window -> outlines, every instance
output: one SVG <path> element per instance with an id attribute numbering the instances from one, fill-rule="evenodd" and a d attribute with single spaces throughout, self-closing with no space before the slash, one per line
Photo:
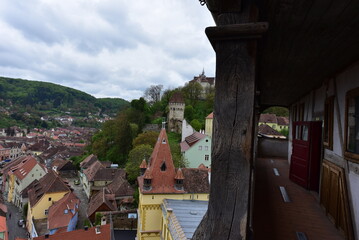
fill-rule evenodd
<path id="1" fill-rule="evenodd" d="M 166 171 L 166 165 L 164 161 L 163 164 L 161 166 L 161 171 Z"/>
<path id="2" fill-rule="evenodd" d="M 48 215 L 48 210 L 47 208 L 44 212 L 45 215 Z"/>
<path id="3" fill-rule="evenodd" d="M 199 146 L 198 149 L 199 150 L 201 151 L 202 150 L 202 146 Z"/>
<path id="4" fill-rule="evenodd" d="M 205 151 L 208 151 L 208 146 L 205 146 Z"/>
<path id="5" fill-rule="evenodd" d="M 323 143 L 323 145 L 327 148 L 332 149 L 333 147 L 333 130 L 334 110 L 334 96 L 327 98 L 325 102 L 324 115 Z"/>
<path id="6" fill-rule="evenodd" d="M 50 197 L 49 196 L 48 201 L 51 201 L 53 199 Z"/>
<path id="7" fill-rule="evenodd" d="M 205 155 L 205 161 L 208 161 L 209 159 L 209 155 Z"/>
<path id="8" fill-rule="evenodd" d="M 68 209 L 65 209 L 64 212 L 64 214 L 68 214 Z"/>
<path id="9" fill-rule="evenodd" d="M 359 162 L 359 88 L 353 90 L 348 92 L 346 96 L 346 116 L 345 147 L 345 156 L 351 159 Z"/>

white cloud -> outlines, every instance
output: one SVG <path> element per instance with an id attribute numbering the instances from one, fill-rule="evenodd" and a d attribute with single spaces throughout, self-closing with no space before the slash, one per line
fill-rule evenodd
<path id="1" fill-rule="evenodd" d="M 207 76 L 214 76 L 214 52 L 204 33 L 204 28 L 214 24 L 208 9 L 200 6 L 197 0 L 140 0 L 136 1 L 114 0 L 101 0 L 55 1 L 43 0 L 21 1 L 3 0 L 0 9 L 0 75 L 4 76 L 22 78 L 51 82 L 75 88 L 98 97 L 120 97 L 130 100 L 141 96 L 145 88 L 155 84 L 162 84 L 166 88 L 182 86 L 205 68 Z"/>

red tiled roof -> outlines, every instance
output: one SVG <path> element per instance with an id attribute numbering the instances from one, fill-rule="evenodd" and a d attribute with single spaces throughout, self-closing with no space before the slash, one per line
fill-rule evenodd
<path id="1" fill-rule="evenodd" d="M 34 185 L 28 192 L 29 200 L 30 204 L 32 207 L 36 205 L 38 201 L 42 198 L 43 195 L 47 193 L 62 192 L 69 192 L 70 190 L 69 188 L 63 180 L 55 173 L 51 170 L 49 170 L 49 172 L 43 177 L 39 180 L 39 183 Z"/>
<path id="2" fill-rule="evenodd" d="M 97 160 L 99 160 L 96 158 L 98 157 L 93 154 L 90 155 L 83 160 L 80 164 L 81 169 L 82 168 L 86 168 L 87 167 Z"/>
<path id="3" fill-rule="evenodd" d="M 289 121 L 288 117 L 277 117 L 277 121 L 278 125 L 288 126 L 289 125 Z"/>
<path id="4" fill-rule="evenodd" d="M 206 135 L 198 132 L 195 132 L 189 136 L 186 137 L 185 140 L 180 143 L 181 152 L 183 152 L 187 150 L 196 143 L 200 140 L 207 136 Z"/>
<path id="5" fill-rule="evenodd" d="M 213 119 L 214 113 L 213 112 L 209 114 L 206 118 L 207 119 Z"/>
<path id="6" fill-rule="evenodd" d="M 147 163 L 145 159 L 144 158 L 140 166 L 140 169 L 144 169 L 147 168 Z"/>
<path id="7" fill-rule="evenodd" d="M 73 217 L 78 211 L 78 206 L 79 208 L 80 201 L 74 193 L 71 192 L 66 194 L 63 198 L 58 201 L 51 206 L 50 207 L 48 213 L 48 228 L 51 229 L 55 229 L 65 227 L 67 227 L 70 221 Z"/>
<path id="8" fill-rule="evenodd" d="M 182 172 L 184 177 L 183 186 L 185 192 L 188 193 L 209 193 L 210 187 L 208 175 L 209 170 L 208 169 L 188 168 L 182 168 Z"/>
<path id="9" fill-rule="evenodd" d="M 93 196 L 91 198 L 88 207 L 87 211 L 87 215 L 88 215 L 90 219 L 94 213 L 95 214 L 97 210 L 101 207 L 101 211 L 116 211 L 117 209 L 117 205 L 115 199 L 115 194 L 110 190 L 106 187 L 104 187 L 98 192 Z"/>
<path id="10" fill-rule="evenodd" d="M 38 164 L 35 158 L 31 156 L 28 156 L 22 161 L 17 166 L 13 167 L 17 169 L 13 169 L 13 174 L 20 180 L 24 179 L 31 170 Z"/>
<path id="11" fill-rule="evenodd" d="M 129 183 L 124 177 L 120 175 L 116 175 L 116 176 L 112 182 L 107 187 L 114 193 L 116 198 L 119 197 L 128 196 L 132 196 L 134 192 L 134 190 Z"/>
<path id="12" fill-rule="evenodd" d="M 277 118 L 275 114 L 260 114 L 260 117 L 259 122 L 264 123 L 277 123 Z"/>
<path id="13" fill-rule="evenodd" d="M 177 180 L 183 180 L 184 178 L 183 174 L 181 169 L 179 168 L 177 171 L 175 178 Z"/>
<path id="14" fill-rule="evenodd" d="M 172 158 L 169 144 L 165 128 L 164 130 L 162 128 L 152 154 L 149 165 L 144 176 L 140 176 L 138 179 L 141 192 L 146 193 L 180 193 L 184 191 L 175 189 L 174 183 L 175 181 L 175 169 Z M 149 174 L 152 176 L 151 189 L 145 190 L 143 186 L 143 178 Z"/>
<path id="15" fill-rule="evenodd" d="M 99 226 L 99 232 L 101 233 L 96 233 L 96 227 L 89 228 L 88 230 L 81 229 L 68 232 L 59 233 L 57 234 L 49 235 L 47 239 L 50 240 L 63 240 L 67 239 L 78 240 L 111 240 L 111 231 L 110 224 L 105 225 Z M 36 237 L 32 239 L 34 240 L 46 240 L 45 236 L 39 236 L 41 237 Z"/>
<path id="16" fill-rule="evenodd" d="M 102 168 L 106 168 L 100 163 L 101 162 L 97 160 L 90 165 L 87 164 L 87 169 L 86 169 L 83 171 L 86 176 L 88 180 L 88 181 L 92 181 L 98 170 Z"/>
<path id="17" fill-rule="evenodd" d="M 7 230 L 6 217 L 4 217 L 0 216 L 0 232 L 7 232 Z"/>
<path id="18" fill-rule="evenodd" d="M 169 103 L 184 103 L 184 100 L 182 95 L 181 92 L 174 92 L 169 101 Z"/>
<path id="19" fill-rule="evenodd" d="M 185 140 L 189 146 L 191 146 L 195 144 L 197 142 L 205 137 L 206 137 L 206 135 L 198 132 L 195 132 L 189 136 L 185 138 Z"/>
<path id="20" fill-rule="evenodd" d="M 279 132 L 272 128 L 268 125 L 267 124 L 263 124 L 258 127 L 258 132 L 259 134 L 268 135 L 279 136 L 283 136 L 283 135 L 279 133 Z"/>
<path id="21" fill-rule="evenodd" d="M 213 85 L 215 81 L 215 78 L 213 77 L 206 77 L 206 76 L 203 71 L 199 76 L 194 76 L 193 80 L 189 81 L 189 83 L 200 82 L 207 82 L 211 85 Z"/>
<path id="22" fill-rule="evenodd" d="M 181 152 L 187 151 L 190 147 L 186 141 L 184 141 L 180 143 Z"/>

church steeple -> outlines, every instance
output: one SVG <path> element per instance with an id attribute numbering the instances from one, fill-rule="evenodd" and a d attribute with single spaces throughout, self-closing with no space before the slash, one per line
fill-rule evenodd
<path id="1" fill-rule="evenodd" d="M 139 176 L 139 183 L 140 189 L 142 193 L 179 193 L 183 191 L 175 188 L 175 181 L 176 173 L 172 158 L 167 136 L 165 128 L 162 128 L 153 151 L 150 162 L 143 176 Z"/>

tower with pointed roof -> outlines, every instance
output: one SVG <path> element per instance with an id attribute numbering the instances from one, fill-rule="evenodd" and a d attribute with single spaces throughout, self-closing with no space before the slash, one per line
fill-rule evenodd
<path id="1" fill-rule="evenodd" d="M 168 130 L 172 132 L 182 133 L 181 132 L 182 126 L 182 122 L 184 119 L 184 115 L 185 103 L 182 94 L 179 92 L 175 92 L 170 99 L 169 103 L 168 122 Z"/>
<path id="2" fill-rule="evenodd" d="M 137 239 L 160 239 L 163 233 L 161 224 L 162 214 L 161 205 L 165 199 L 194 200 L 208 200 L 209 192 L 208 169 L 176 169 L 173 162 L 170 148 L 165 128 L 163 127 L 160 133 L 151 156 L 148 162 L 142 161 L 140 166 L 142 174 L 138 177 L 139 193 L 138 222 Z"/>

